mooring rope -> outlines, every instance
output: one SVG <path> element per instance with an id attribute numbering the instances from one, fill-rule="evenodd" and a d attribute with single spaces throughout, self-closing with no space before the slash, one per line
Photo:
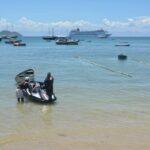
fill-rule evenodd
<path id="1" fill-rule="evenodd" d="M 101 68 L 114 73 L 120 74 L 120 75 L 132 78 L 132 75 L 119 71 L 114 70 L 108 67 L 101 64 L 99 64 L 93 61 L 83 58 L 80 56 L 75 56 L 75 58 L 77 58 L 83 61 L 85 61 L 100 68 Z"/>

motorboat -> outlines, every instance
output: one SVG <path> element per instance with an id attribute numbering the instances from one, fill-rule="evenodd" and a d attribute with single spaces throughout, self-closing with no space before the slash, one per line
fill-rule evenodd
<path id="1" fill-rule="evenodd" d="M 79 41 L 80 40 L 76 40 L 65 38 L 61 38 L 63 39 L 58 39 L 56 42 L 57 45 L 78 45 Z"/>
<path id="2" fill-rule="evenodd" d="M 26 46 L 26 43 L 22 42 L 14 42 L 13 45 L 16 46 Z"/>
<path id="3" fill-rule="evenodd" d="M 30 77 L 29 78 L 30 81 L 34 81 L 34 70 L 32 69 L 28 69 L 16 75 L 15 80 L 17 83 L 18 84 L 22 83 L 23 82 L 24 82 L 26 77 Z"/>
<path id="4" fill-rule="evenodd" d="M 1 38 L 4 39 L 8 39 L 10 38 L 6 35 L 2 35 Z"/>
<path id="5" fill-rule="evenodd" d="M 18 39 L 17 38 L 19 37 L 16 35 L 11 35 L 10 38 Z"/>
<path id="6" fill-rule="evenodd" d="M 7 44 L 12 44 L 22 42 L 22 40 L 11 39 L 9 40 L 4 42 Z"/>
<path id="7" fill-rule="evenodd" d="M 120 43 L 122 44 L 117 44 L 115 45 L 116 47 L 121 46 L 125 46 L 129 47 L 131 45 L 127 43 Z"/>
<path id="8" fill-rule="evenodd" d="M 55 36 L 46 36 L 42 37 L 43 39 L 44 40 L 48 40 L 46 41 L 51 40 L 55 40 L 59 37 Z"/>

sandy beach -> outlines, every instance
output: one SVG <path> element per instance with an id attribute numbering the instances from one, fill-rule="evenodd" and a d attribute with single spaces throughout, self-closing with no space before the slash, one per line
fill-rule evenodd
<path id="1" fill-rule="evenodd" d="M 150 128 L 148 127 L 136 127 L 104 128 L 95 128 L 93 127 L 89 128 L 85 127 L 85 128 L 65 130 L 60 129 L 54 132 L 42 133 L 35 135 L 31 135 L 25 134 L 21 135 L 11 135 L 4 137 L 0 139 L 0 149 L 3 150 L 27 150 L 25 149 L 32 150 L 51 150 L 49 149 L 56 150 L 77 150 L 75 149 L 82 150 L 101 150 L 99 149 L 108 150 L 139 150 L 143 149 L 144 150 L 149 150 L 150 146 Z"/>

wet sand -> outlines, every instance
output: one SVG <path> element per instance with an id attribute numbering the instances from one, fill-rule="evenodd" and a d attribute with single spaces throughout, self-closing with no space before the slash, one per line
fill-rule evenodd
<path id="1" fill-rule="evenodd" d="M 97 150 L 101 149 L 106 150 L 139 150 L 149 150 L 150 148 L 150 128 L 148 127 L 136 127 L 104 128 L 83 128 L 85 127 L 78 129 L 69 129 L 63 130 L 61 129 L 47 133 L 45 131 L 42 133 L 35 135 L 30 135 L 26 134 L 22 135 L 11 135 L 0 139 L 0 149 L 3 150 L 27 150 L 25 149 L 32 150 L 51 150 L 49 149 L 56 150 Z"/>

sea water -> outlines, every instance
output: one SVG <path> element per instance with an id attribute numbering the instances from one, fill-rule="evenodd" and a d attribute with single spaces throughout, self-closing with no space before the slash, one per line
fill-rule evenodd
<path id="1" fill-rule="evenodd" d="M 150 122 L 150 38 L 132 37 L 117 38 L 113 37 L 106 39 L 87 39 L 79 42 L 79 45 L 71 46 L 56 45 L 54 41 L 45 41 L 40 38 L 27 37 L 22 39 L 28 45 L 25 47 L 16 47 L 4 43 L 4 41 L 0 42 L 0 141 L 2 144 L 4 137 L 18 135 L 23 135 L 27 133 L 29 140 L 30 136 L 44 134 L 50 135 L 53 132 L 59 130 L 64 131 L 76 129 L 76 130 L 87 127 L 94 128 L 130 127 L 132 126 L 149 128 Z M 51 72 L 54 78 L 54 90 L 57 97 L 57 103 L 54 105 L 43 105 L 32 103 L 33 102 L 18 103 L 15 94 L 16 87 L 15 78 L 16 74 L 32 67 L 35 71 L 35 79 L 42 82 L 46 76 L 47 72 Z M 126 54 L 129 58 L 125 61 L 119 61 L 117 57 L 121 53 Z M 121 42 L 127 42 L 132 46 L 128 47 L 116 47 L 114 46 Z"/>

